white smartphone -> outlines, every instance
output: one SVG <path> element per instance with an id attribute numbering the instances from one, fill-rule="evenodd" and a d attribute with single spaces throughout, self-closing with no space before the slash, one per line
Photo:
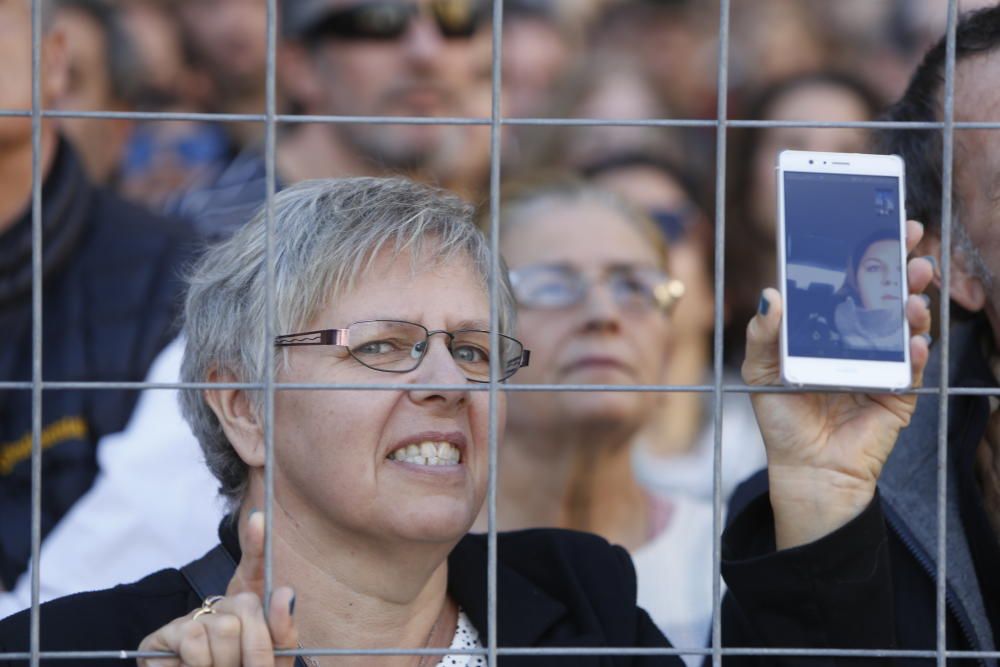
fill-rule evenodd
<path id="1" fill-rule="evenodd" d="M 908 388 L 912 383 L 905 304 L 908 293 L 906 277 L 904 162 L 896 155 L 851 154 L 785 150 L 778 156 L 778 271 L 780 288 L 785 306 L 780 338 L 782 379 L 789 385 L 895 390 Z"/>

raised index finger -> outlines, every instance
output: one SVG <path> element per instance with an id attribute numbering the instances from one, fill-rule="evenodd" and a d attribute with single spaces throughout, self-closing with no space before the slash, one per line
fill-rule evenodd
<path id="1" fill-rule="evenodd" d="M 264 560 L 265 526 L 265 518 L 263 512 L 255 510 L 250 513 L 244 531 L 239 531 L 242 555 L 241 559 L 227 588 L 227 595 L 230 596 L 245 592 L 253 593 L 263 600 L 265 583 Z"/>

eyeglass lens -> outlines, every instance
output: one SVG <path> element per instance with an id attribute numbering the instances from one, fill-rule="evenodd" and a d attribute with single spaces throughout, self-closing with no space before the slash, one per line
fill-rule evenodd
<path id="1" fill-rule="evenodd" d="M 413 19 L 419 15 L 420 9 L 416 3 L 399 0 L 362 3 L 332 12 L 320 27 L 314 31 L 314 37 L 330 36 L 342 39 L 364 39 L 387 40 L 397 39 L 405 33 Z M 470 37 L 476 32 L 481 14 L 477 7 L 477 0 L 433 0 L 429 5 L 436 24 L 444 37 L 449 38 Z"/>
<path id="2" fill-rule="evenodd" d="M 348 350 L 356 360 L 373 369 L 392 372 L 405 372 L 415 369 L 425 356 L 429 344 L 428 331 L 419 324 L 400 321 L 368 321 L 352 324 L 348 330 Z M 433 332 L 449 336 L 449 349 L 455 361 L 469 380 L 483 382 L 489 380 L 491 349 L 489 332 L 474 330 L 460 330 L 453 332 Z M 499 334 L 502 379 L 509 377 L 520 365 L 522 345 L 514 339 Z"/>
<path id="3" fill-rule="evenodd" d="M 572 267 L 532 267 L 516 271 L 515 290 L 517 299 L 522 305 L 539 308 L 555 308 L 568 307 L 581 302 L 592 286 L 583 274 Z M 635 309 L 656 307 L 655 289 L 669 280 L 665 273 L 654 269 L 635 267 L 616 267 L 607 271 L 601 279 L 609 288 L 616 303 L 623 308 Z"/>

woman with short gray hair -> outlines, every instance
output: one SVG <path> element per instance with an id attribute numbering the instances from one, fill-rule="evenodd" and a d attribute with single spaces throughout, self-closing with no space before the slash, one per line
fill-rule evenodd
<path id="1" fill-rule="evenodd" d="M 471 263 L 478 284 L 485 292 L 492 274 L 490 250 L 484 238 L 469 224 L 473 208 L 459 199 L 402 179 L 360 179 L 340 181 L 308 181 L 275 196 L 272 261 L 275 299 L 273 313 L 274 331 L 297 331 L 305 328 L 319 307 L 351 289 L 381 252 L 392 262 L 404 256 L 410 260 L 414 273 L 428 266 L 417 266 L 418 258 L 444 267 L 459 257 Z M 266 211 L 262 210 L 254 221 L 239 230 L 233 239 L 205 255 L 192 274 L 185 307 L 186 350 L 180 376 L 185 383 L 226 376 L 237 382 L 256 382 L 265 376 L 266 344 L 263 322 L 267 314 Z M 209 467 L 221 483 L 221 493 L 236 507 L 241 500 L 247 483 L 247 466 L 228 442 L 217 417 L 198 390 L 182 392 L 181 403 L 184 414 L 203 447 Z M 514 325 L 514 306 L 505 270 L 498 278 L 499 330 L 509 335 Z M 256 410 L 263 410 L 263 392 L 252 394 Z M 276 363 L 288 360 L 287 350 L 274 356 Z"/>
<path id="2" fill-rule="evenodd" d="M 513 304 L 505 274 L 493 275 L 488 244 L 472 224 L 470 208 L 451 195 L 400 179 L 350 179 L 303 183 L 275 196 L 270 234 L 264 211 L 224 244 L 209 251 L 193 272 L 186 308 L 187 344 L 183 380 L 209 384 L 209 389 L 185 391 L 184 407 L 233 511 L 220 527 L 220 546 L 179 570 L 161 570 L 136 583 L 49 602 L 42 607 L 42 650 L 105 650 L 109 666 L 138 645 L 143 665 L 292 665 L 288 651 L 301 648 L 299 664 L 484 665 L 488 635 L 502 647 L 669 648 L 669 642 L 636 603 L 635 573 L 626 551 L 590 534 L 551 529 L 498 534 L 494 552 L 487 536 L 467 534 L 487 496 L 491 396 L 480 383 L 503 382 L 528 363 L 529 354 L 513 336 Z M 831 562 L 827 549 L 805 545 L 848 524 L 871 503 L 877 474 L 870 462 L 886 455 L 916 401 L 914 396 L 867 397 L 830 394 L 809 396 L 769 395 L 757 406 L 773 462 L 771 502 L 779 550 L 737 563 L 742 581 L 786 577 L 790 559 Z M 807 647 L 816 628 L 794 614 L 767 625 L 774 605 L 796 606 L 798 580 L 788 588 L 757 597 L 752 586 L 729 583 L 743 610 L 761 610 L 762 639 Z M 759 384 L 773 383 L 781 300 L 772 289 L 749 331 L 747 378 Z M 678 665 L 671 652 L 591 656 L 544 654 L 503 656 L 504 664 Z M 918 378 L 927 356 L 924 338 L 930 316 L 920 298 L 910 308 L 914 367 Z M 26 650 L 28 613 L 0 622 L 0 650 Z M 267 377 L 268 345 L 274 345 L 275 389 L 271 424 L 260 379 Z M 264 505 L 272 506 L 271 575 L 265 567 Z M 832 469 L 858 477 L 850 492 L 827 481 Z M 501 439 L 506 406 L 503 386 L 494 404 Z M 490 283 L 495 282 L 500 317 L 491 331 Z M 821 607 L 851 593 L 847 582 L 829 599 L 810 600 Z M 369 655 L 331 655 L 326 648 L 368 651 Z M 915 288 L 922 291 L 930 278 L 916 271 Z M 263 598 L 268 575 L 275 583 L 270 599 Z M 266 470 L 268 442 L 273 439 L 273 464 Z M 273 475 L 273 496 L 266 496 L 268 471 Z M 837 642 L 836 626 L 823 636 Z M 495 575 L 496 597 L 486 583 Z"/>

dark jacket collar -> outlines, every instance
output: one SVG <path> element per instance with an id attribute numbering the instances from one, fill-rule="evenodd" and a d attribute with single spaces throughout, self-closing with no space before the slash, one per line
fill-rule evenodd
<path id="1" fill-rule="evenodd" d="M 565 605 L 552 597 L 528 579 L 505 564 L 499 557 L 497 567 L 496 590 L 503 593 L 497 595 L 498 641 L 501 646 L 539 646 L 548 630 L 567 614 Z M 488 562 L 487 536 L 483 535 L 466 535 L 453 550 L 449 557 L 449 592 L 464 610 L 479 632 L 484 646 L 489 632 L 487 584 Z"/>
<path id="2" fill-rule="evenodd" d="M 888 521 L 917 556 L 936 571 L 938 533 L 937 506 L 937 449 L 939 414 L 938 395 L 921 395 L 911 423 L 901 434 L 880 478 L 879 486 Z M 947 584 L 950 601 L 958 614 L 964 615 L 976 636 L 978 650 L 993 650 L 992 631 L 985 610 L 959 508 L 959 501 L 955 486 L 955 463 L 959 455 L 954 449 L 963 445 L 956 437 L 949 437 L 949 481 L 946 500 L 947 536 Z M 980 345 L 985 329 L 983 317 L 974 321 L 954 325 L 950 331 L 949 362 L 949 386 L 993 386 L 995 382 L 982 355 Z M 937 387 L 943 371 L 941 345 L 933 349 L 924 375 L 924 387 Z M 983 400 L 978 397 L 952 396 L 949 405 L 949 420 L 954 423 L 962 420 L 963 408 L 972 400 Z"/>
<path id="3" fill-rule="evenodd" d="M 497 566 L 497 590 L 503 592 L 497 597 L 498 641 L 501 646 L 537 646 L 550 628 L 567 615 L 566 607 L 527 578 L 508 566 L 501 560 Z M 479 632 L 485 646 L 489 630 L 488 620 L 487 573 L 487 540 L 485 535 L 467 535 L 462 538 L 449 555 L 448 590 Z M 225 549 L 238 564 L 241 554 L 236 528 L 227 516 L 220 524 L 219 537 Z"/>
<path id="4" fill-rule="evenodd" d="M 60 139 L 53 164 L 44 181 L 42 194 L 43 278 L 49 278 L 68 262 L 83 235 L 93 189 L 74 151 L 65 140 Z M 23 215 L 0 236 L 0 308 L 29 296 L 32 283 L 32 213 L 30 204 Z"/>

